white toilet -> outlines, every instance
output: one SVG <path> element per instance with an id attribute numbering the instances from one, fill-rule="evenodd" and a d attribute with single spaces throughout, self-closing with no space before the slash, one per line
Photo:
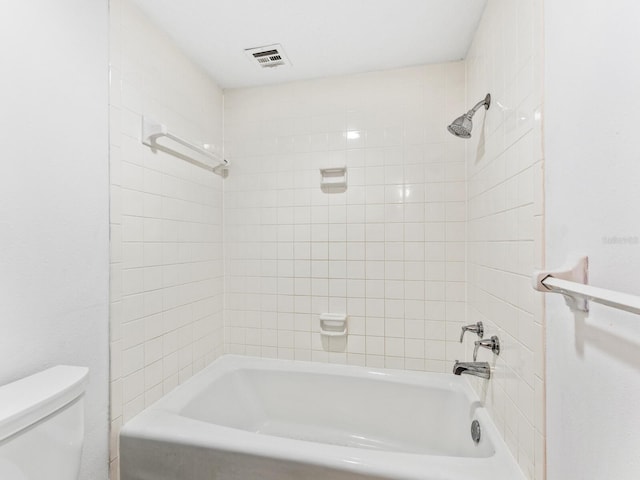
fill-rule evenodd
<path id="1" fill-rule="evenodd" d="M 57 366 L 44 371 L 0 387 L 0 480 L 77 480 L 78 476 L 84 433 L 84 394 L 88 371 L 87 367 Z"/>

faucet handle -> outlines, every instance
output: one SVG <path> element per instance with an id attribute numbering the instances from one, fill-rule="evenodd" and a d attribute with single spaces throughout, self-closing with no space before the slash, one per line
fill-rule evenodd
<path id="1" fill-rule="evenodd" d="M 472 332 L 477 334 L 479 338 L 482 338 L 484 334 L 484 330 L 483 323 L 480 321 L 475 324 L 468 325 L 464 326 L 461 327 L 462 332 L 461 330 L 460 343 L 462 343 L 463 342 L 464 334 L 468 331 Z"/>
<path id="2" fill-rule="evenodd" d="M 498 337 L 494 335 L 489 339 L 484 339 L 476 341 L 473 354 L 474 363 L 477 359 L 477 354 L 480 347 L 491 349 L 494 354 L 499 355 L 500 351 L 500 342 Z"/>

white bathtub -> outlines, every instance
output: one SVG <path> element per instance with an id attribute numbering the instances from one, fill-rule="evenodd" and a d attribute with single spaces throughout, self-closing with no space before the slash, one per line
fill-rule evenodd
<path id="1" fill-rule="evenodd" d="M 485 410 L 464 378 L 453 375 L 418 373 L 301 362 L 262 359 L 229 355 L 221 358 L 133 419 L 122 429 L 120 451 L 122 480 L 351 480 L 359 479 L 486 480 L 520 480 L 524 478 Z M 470 427 L 473 420 L 480 421 L 482 435 L 477 446 L 471 438 Z"/>

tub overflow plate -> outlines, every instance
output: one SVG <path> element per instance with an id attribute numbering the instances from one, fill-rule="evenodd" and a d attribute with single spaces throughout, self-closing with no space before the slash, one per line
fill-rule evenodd
<path id="1" fill-rule="evenodd" d="M 478 444 L 481 438 L 481 428 L 479 422 L 476 420 L 474 420 L 471 425 L 471 436 L 475 444 Z"/>

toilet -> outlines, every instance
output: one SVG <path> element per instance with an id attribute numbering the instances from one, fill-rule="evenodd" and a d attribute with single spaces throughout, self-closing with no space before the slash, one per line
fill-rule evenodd
<path id="1" fill-rule="evenodd" d="M 84 393 L 89 369 L 84 367 L 66 366 L 56 366 L 0 387 L 0 480 L 77 480 L 84 436 Z"/>

